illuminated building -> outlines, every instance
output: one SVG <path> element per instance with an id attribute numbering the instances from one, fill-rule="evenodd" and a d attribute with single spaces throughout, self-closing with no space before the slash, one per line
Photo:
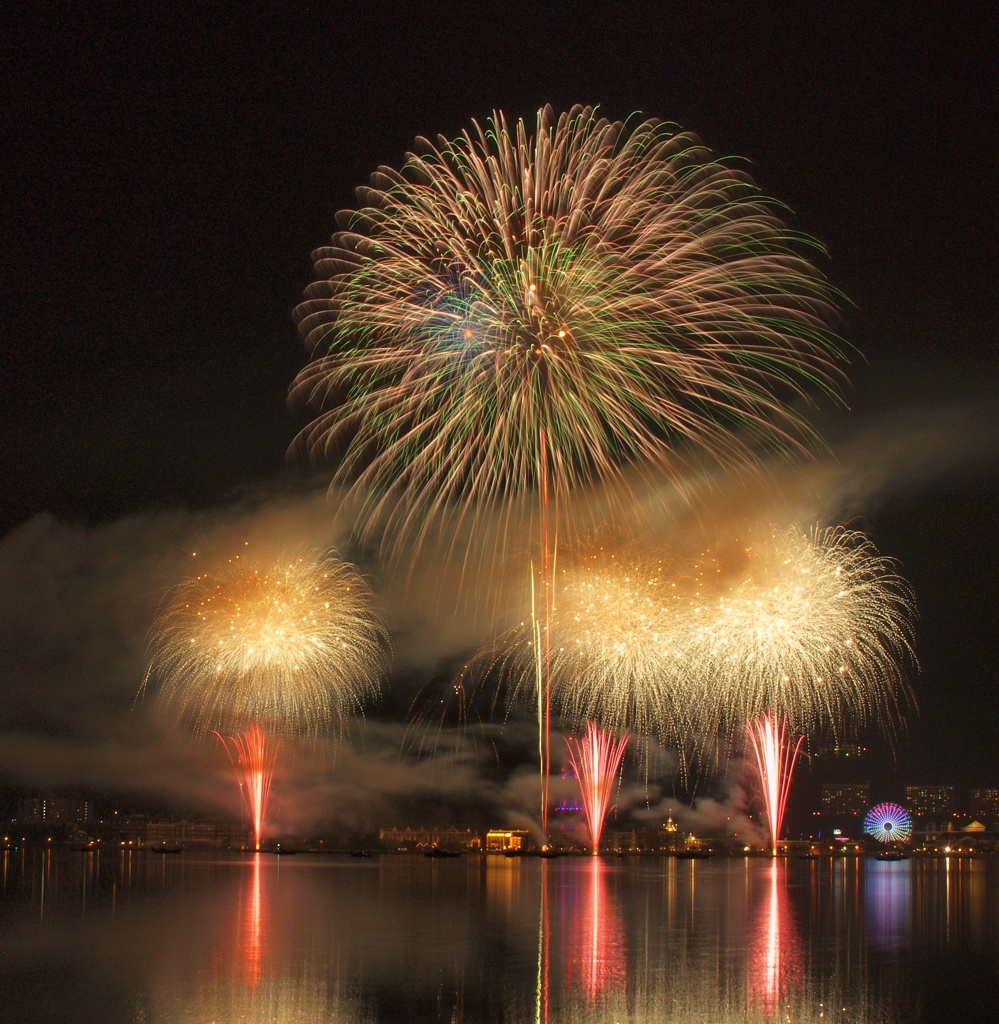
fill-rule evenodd
<path id="1" fill-rule="evenodd" d="M 438 847 L 442 849 L 482 849 L 481 837 L 470 829 L 446 828 L 407 828 L 380 829 L 379 842 L 385 848 L 397 850 L 411 850 Z"/>
<path id="2" fill-rule="evenodd" d="M 486 835 L 486 844 L 485 848 L 487 853 L 502 853 L 508 851 L 518 851 L 524 849 L 524 843 L 529 833 L 525 830 L 489 830 Z"/>
<path id="3" fill-rule="evenodd" d="M 25 824 L 76 824 L 88 821 L 91 816 L 91 806 L 89 801 L 75 798 L 32 797 L 19 800 L 18 822 Z"/>
<path id="4" fill-rule="evenodd" d="M 147 821 L 144 830 L 144 845 L 154 848 L 163 844 L 177 844 L 193 846 L 228 848 L 246 848 L 252 846 L 250 830 L 242 825 L 223 823 L 177 821 Z"/>
<path id="5" fill-rule="evenodd" d="M 823 812 L 831 814 L 847 814 L 860 816 L 865 814 L 870 804 L 870 783 L 863 783 L 833 783 L 823 784 L 821 788 L 821 796 Z"/>
<path id="6" fill-rule="evenodd" d="M 954 809 L 954 787 L 947 785 L 911 785 L 906 787 L 906 800 L 907 808 L 915 819 L 923 819 L 935 817 L 945 818 L 951 815 Z"/>
<path id="7" fill-rule="evenodd" d="M 999 789 L 992 788 L 972 789 L 970 793 L 970 802 L 969 807 L 971 816 L 979 821 L 991 823 L 999 823 Z"/>

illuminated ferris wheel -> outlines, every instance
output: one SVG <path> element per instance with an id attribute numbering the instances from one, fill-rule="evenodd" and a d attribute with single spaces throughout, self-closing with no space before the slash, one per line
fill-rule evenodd
<path id="1" fill-rule="evenodd" d="M 882 843 L 903 843 L 908 841 L 912 832 L 912 819 L 908 812 L 898 804 L 888 802 L 880 804 L 872 808 L 865 817 L 863 828 L 865 833 Z"/>

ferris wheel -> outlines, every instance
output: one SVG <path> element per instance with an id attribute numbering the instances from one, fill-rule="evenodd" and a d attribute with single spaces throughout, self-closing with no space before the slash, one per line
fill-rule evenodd
<path id="1" fill-rule="evenodd" d="M 912 834 L 912 819 L 908 812 L 898 804 L 887 802 L 873 807 L 865 817 L 863 828 L 865 833 L 882 843 L 906 843 Z"/>

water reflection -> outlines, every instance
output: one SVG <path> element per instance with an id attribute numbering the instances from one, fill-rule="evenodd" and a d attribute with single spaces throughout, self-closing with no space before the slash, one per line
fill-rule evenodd
<path id="1" fill-rule="evenodd" d="M 414 857 L 370 858 L 180 855 L 9 851 L 0 864 L 0 986 L 10 1020 L 125 1023 L 370 1024 L 400 1020 L 471 1024 L 534 1021 L 538 1024 L 652 1024 L 865 1021 L 869 1024 L 916 1024 L 944 978 L 924 964 L 982 963 L 999 968 L 999 862 L 908 862 L 723 860 L 697 863 L 660 859 L 567 858 L 557 861 L 472 857 L 436 862 Z"/>
<path id="2" fill-rule="evenodd" d="M 241 972 L 246 984 L 254 988 L 258 987 L 261 981 L 267 925 L 266 910 L 263 904 L 261 875 L 262 871 L 261 859 L 263 855 L 256 853 L 253 857 L 250 886 L 247 894 L 240 897 L 244 907 L 240 920 L 241 930 L 237 934 L 237 953 L 236 962 L 241 968 Z"/>
<path id="3" fill-rule="evenodd" d="M 317 928 L 317 908 L 310 899 L 309 872 L 289 870 L 277 857 L 257 853 L 230 863 L 233 879 L 220 889 L 199 893 L 199 899 L 168 907 L 161 921 L 163 938 L 185 939 L 160 951 L 142 1011 L 151 1019 L 170 1024 L 192 1021 L 212 1021 L 221 1024 L 268 1022 L 303 1024 L 331 1020 L 352 1024 L 365 1024 L 379 1019 L 365 1008 L 357 990 L 341 978 L 334 945 L 324 939 L 337 930 L 334 920 L 326 921 L 327 929 Z"/>
<path id="4" fill-rule="evenodd" d="M 786 865 L 774 859 L 769 868 L 770 881 L 759 915 L 759 921 L 750 965 L 750 1001 L 760 1006 L 769 1014 L 801 989 L 802 964 L 801 943 L 796 929 L 786 884 Z"/>
<path id="5" fill-rule="evenodd" d="M 624 991 L 627 975 L 627 952 L 623 923 L 608 884 L 608 868 L 600 858 L 589 858 L 581 874 L 581 884 L 575 887 L 575 899 L 568 902 L 567 915 L 571 924 L 567 979 L 570 991 L 580 991 L 590 1004 L 610 991 Z"/>
<path id="6" fill-rule="evenodd" d="M 868 941 L 871 951 L 893 951 L 907 945 L 910 933 L 911 861 L 881 861 L 873 860 L 868 863 L 865 877 Z"/>

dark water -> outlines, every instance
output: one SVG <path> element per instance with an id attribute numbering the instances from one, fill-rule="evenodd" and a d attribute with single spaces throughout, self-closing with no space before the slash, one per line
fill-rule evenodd
<path id="1" fill-rule="evenodd" d="M 999 1021 L 999 860 L 815 861 L 620 859 L 511 860 L 480 857 L 435 861 L 421 857 L 253 856 L 14 850 L 0 855 L 0 1020 L 193 1024 L 243 1022 L 368 1024 L 395 1021 L 588 1023 L 593 1022 L 926 1022 Z"/>

